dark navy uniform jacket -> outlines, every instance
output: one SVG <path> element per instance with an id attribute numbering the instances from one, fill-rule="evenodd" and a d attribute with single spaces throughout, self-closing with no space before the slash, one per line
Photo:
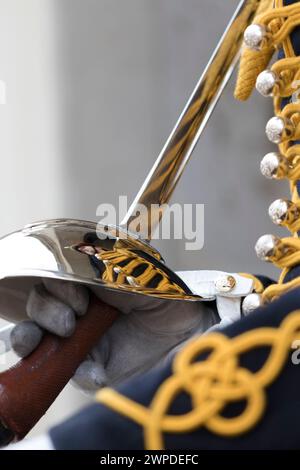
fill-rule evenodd
<path id="1" fill-rule="evenodd" d="M 300 449 L 300 351 L 300 288 L 296 288 L 246 317 L 224 329 L 221 334 L 231 340 L 219 349 L 213 347 L 205 353 L 201 350 L 192 365 L 199 364 L 199 371 L 193 375 L 192 384 L 188 381 L 175 396 L 168 395 L 166 410 L 157 417 L 157 429 L 151 428 L 154 402 L 168 382 L 176 383 L 173 360 L 123 384 L 113 393 L 110 402 L 96 403 L 50 431 L 50 435 L 56 449 L 143 449 L 156 446 L 159 439 L 161 448 L 170 449 Z M 300 32 L 298 26 L 291 35 L 295 53 L 300 56 Z M 290 281 L 300 275 L 300 267 L 295 266 L 288 274 L 285 281 Z M 145 411 L 149 418 L 143 422 L 135 416 L 135 410 Z M 164 423 L 167 417 L 178 416 L 178 427 Z M 195 419 L 191 424 L 184 422 L 181 429 L 179 421 L 194 415 Z M 121 397 L 121 404 L 114 404 L 114 396 Z M 286 0 L 285 5 L 298 3 L 293 0 Z M 236 429 L 234 423 L 237 418 L 241 419 Z M 200 414 L 210 410 L 206 417 Z M 128 406 L 124 397 L 129 399 Z"/>
<path id="2" fill-rule="evenodd" d="M 298 428 L 300 420 L 300 364 L 298 364 L 300 357 L 290 344 L 284 364 L 277 378 L 265 389 L 266 397 L 266 405 L 262 416 L 253 427 L 243 434 L 232 437 L 222 437 L 202 426 L 193 431 L 179 434 L 173 433 L 164 434 L 164 448 L 169 449 L 300 449 L 300 434 Z M 120 414 L 101 404 L 96 404 L 91 406 L 61 425 L 52 429 L 50 435 L 56 449 L 144 449 L 144 428 L 128 417 L 124 417 Z M 277 328 L 293 312 L 300 310 L 300 289 L 295 289 L 278 300 L 226 328 L 223 333 L 232 339 L 244 333 L 263 327 Z M 161 384 L 172 375 L 172 364 L 171 363 L 129 381 L 118 388 L 118 392 L 140 404 L 148 407 Z M 240 366 L 254 373 L 263 367 L 273 348 L 269 347 L 257 347 L 240 357 Z M 191 410 L 190 396 L 183 392 L 171 405 L 170 414 L 184 414 Z M 238 401 L 223 409 L 225 417 L 237 416 L 243 412 L 245 404 Z M 298 338 L 300 342 L 300 316 L 299 318 Z"/>

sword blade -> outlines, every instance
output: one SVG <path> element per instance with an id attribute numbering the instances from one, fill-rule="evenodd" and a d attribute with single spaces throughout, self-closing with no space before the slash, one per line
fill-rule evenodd
<path id="1" fill-rule="evenodd" d="M 241 0 L 232 18 L 212 56 L 167 141 L 129 209 L 121 225 L 130 231 L 130 224 L 136 217 L 138 208 L 141 204 L 147 208 L 147 212 L 140 213 L 139 221 L 141 219 L 139 236 L 146 240 L 150 240 L 156 229 L 163 215 L 163 210 L 161 206 L 168 203 L 198 141 L 223 91 L 233 72 L 239 58 L 244 31 L 250 22 L 259 4 L 259 0 Z M 158 206 L 155 210 L 152 205 Z"/>

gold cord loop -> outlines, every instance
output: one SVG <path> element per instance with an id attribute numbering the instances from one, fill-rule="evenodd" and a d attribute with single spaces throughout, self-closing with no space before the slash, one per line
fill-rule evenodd
<path id="1" fill-rule="evenodd" d="M 118 413 L 142 426 L 144 430 L 145 448 L 155 450 L 164 448 L 163 433 L 178 434 L 191 432 L 203 427 L 215 434 L 228 437 L 236 436 L 247 432 L 253 428 L 262 417 L 267 405 L 266 388 L 277 378 L 285 364 L 293 341 L 299 337 L 300 329 L 300 311 L 293 312 L 284 320 L 279 328 L 271 328 L 265 327 L 246 332 L 232 339 L 228 338 L 220 333 L 215 333 L 192 340 L 175 357 L 173 364 L 173 374 L 160 385 L 148 407 L 143 406 L 111 389 L 103 389 L 97 394 L 96 399 Z M 240 357 L 251 351 L 262 347 L 270 347 L 270 354 L 261 368 L 255 373 L 240 366 Z M 170 415 L 170 409 L 175 399 L 183 393 L 189 394 L 192 404 L 192 409 L 183 415 Z M 246 405 L 239 415 L 233 418 L 225 418 L 222 413 L 230 403 L 245 401 Z M 210 354 L 205 361 L 197 361 L 198 357 L 206 353 Z"/>
<path id="2" fill-rule="evenodd" d="M 296 286 L 300 285 L 300 277 L 284 285 L 285 278 L 290 269 L 300 264 L 300 242 L 298 236 L 300 229 L 300 200 L 297 183 L 300 179 L 300 144 L 296 143 L 300 140 L 300 58 L 296 57 L 291 40 L 290 34 L 300 23 L 300 1 L 288 6 L 283 6 L 283 0 L 276 0 L 269 2 L 262 2 L 260 14 L 254 19 L 254 27 L 253 33 L 253 43 L 259 43 L 258 50 L 245 49 L 242 57 L 237 86 L 235 95 L 239 100 L 249 96 L 254 86 L 252 82 L 256 81 L 257 88 L 263 96 L 273 96 L 275 115 L 267 124 L 266 131 L 270 140 L 279 145 L 279 153 L 271 153 L 266 155 L 261 163 L 261 170 L 264 176 L 275 179 L 288 179 L 290 183 L 291 200 L 279 199 L 270 205 L 269 212 L 271 218 L 275 224 L 284 226 L 291 232 L 291 236 L 281 239 L 270 236 L 261 237 L 256 246 L 256 250 L 259 257 L 271 262 L 282 270 L 278 283 L 270 286 L 263 293 L 263 301 L 269 301 Z M 284 57 L 273 64 L 269 70 L 260 71 L 251 64 L 252 56 L 261 61 L 277 48 L 283 48 Z M 246 82 L 245 78 L 251 75 L 251 88 Z M 282 101 L 290 97 L 290 101 L 287 105 Z"/>

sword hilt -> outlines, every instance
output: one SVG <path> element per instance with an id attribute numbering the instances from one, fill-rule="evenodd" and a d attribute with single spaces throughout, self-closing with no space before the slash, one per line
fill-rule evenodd
<path id="1" fill-rule="evenodd" d="M 87 313 L 78 320 L 74 334 L 68 338 L 61 338 L 55 335 L 47 333 L 37 348 L 27 357 L 8 370 L 0 374 L 0 445 L 6 445 L 10 442 L 22 439 L 33 427 L 45 413 L 73 375 L 80 364 L 102 336 L 113 323 L 119 314 L 116 309 L 106 304 L 91 294 L 90 303 Z"/>

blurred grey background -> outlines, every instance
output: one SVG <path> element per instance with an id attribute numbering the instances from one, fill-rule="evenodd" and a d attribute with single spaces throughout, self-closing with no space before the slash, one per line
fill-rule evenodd
<path id="1" fill-rule="evenodd" d="M 6 85 L 6 105 L 0 105 L 0 143 L 1 163 L 0 236 L 35 220 L 60 217 L 70 217 L 96 220 L 96 207 L 102 202 L 116 204 L 120 193 L 132 199 L 154 161 L 239 1 L 236 0 L 105 0 L 0 0 L 0 78 Z M 277 232 L 267 216 L 267 208 L 273 200 L 287 193 L 287 188 L 276 182 L 266 181 L 259 173 L 259 163 L 263 155 L 271 149 L 264 134 L 265 123 L 272 114 L 271 102 L 256 95 L 246 104 L 235 102 L 233 98 L 234 80 L 231 80 L 213 116 L 175 193 L 174 203 L 205 203 L 205 242 L 203 250 L 196 252 L 185 252 L 183 240 L 155 242 L 173 269 L 217 269 L 229 271 L 244 271 L 276 275 L 274 269 L 257 260 L 253 248 L 258 237 L 264 233 Z M 88 400 L 68 386 L 34 432 L 38 432 L 76 410 Z"/>

